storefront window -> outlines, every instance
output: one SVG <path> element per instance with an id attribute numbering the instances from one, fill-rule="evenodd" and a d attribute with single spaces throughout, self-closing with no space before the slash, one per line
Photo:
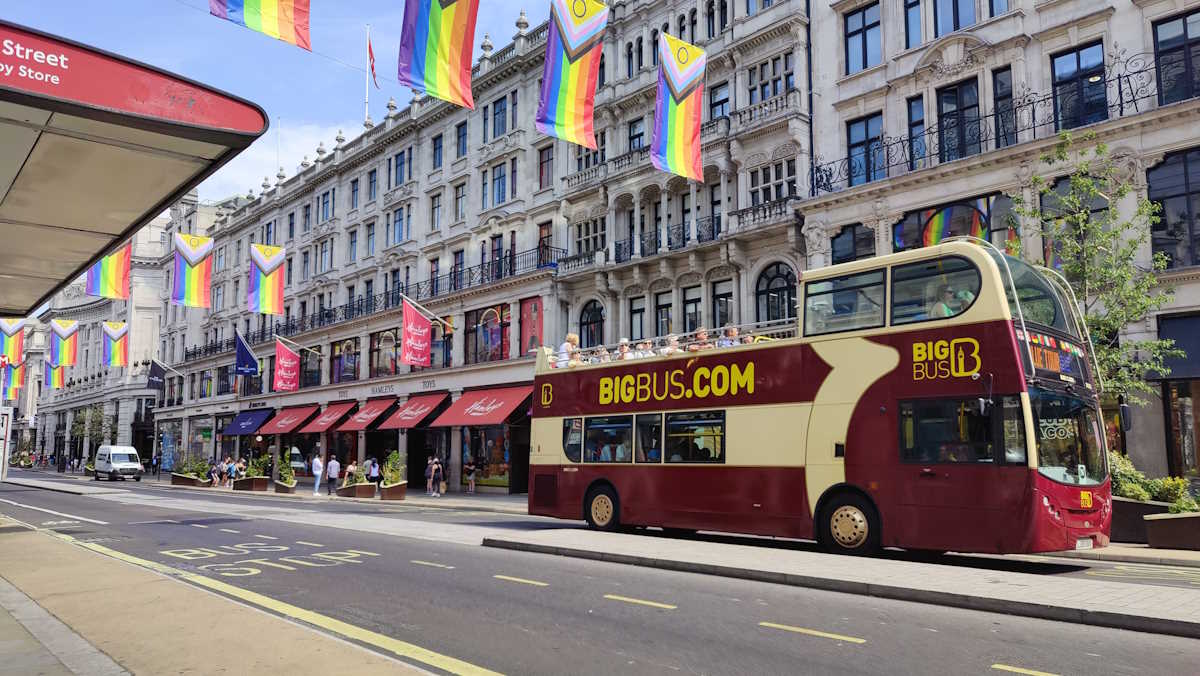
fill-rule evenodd
<path id="1" fill-rule="evenodd" d="M 206 370 L 201 373 L 199 397 L 204 398 L 211 397 L 213 394 L 213 386 L 212 371 Z"/>
<path id="2" fill-rule="evenodd" d="M 159 451 L 161 455 L 161 469 L 167 472 L 171 471 L 182 462 L 182 448 L 183 444 L 182 433 L 182 420 L 177 420 L 159 422 Z M 56 435 L 56 442 L 62 438 Z"/>
<path id="3" fill-rule="evenodd" d="M 1197 459 L 1198 431 L 1200 427 L 1200 413 L 1195 406 L 1195 399 L 1200 397 L 1200 380 L 1172 381 L 1166 385 L 1169 415 L 1169 422 L 1168 436 L 1171 442 L 1168 459 L 1169 470 L 1172 475 L 1200 476 L 1200 466 Z"/>
<path id="4" fill-rule="evenodd" d="M 370 377 L 390 376 L 398 373 L 399 364 L 398 360 L 402 344 L 402 334 L 400 329 L 392 329 L 374 333 L 370 337 Z"/>
<path id="5" fill-rule="evenodd" d="M 217 455 L 219 458 L 230 457 L 234 456 L 236 441 L 236 437 L 232 435 L 225 435 L 221 433 L 232 423 L 236 416 L 234 415 L 216 417 L 216 427 L 215 427 Z"/>
<path id="6" fill-rule="evenodd" d="M 321 385 L 321 347 L 317 346 L 306 350 L 301 351 L 301 387 L 312 387 Z"/>
<path id="7" fill-rule="evenodd" d="M 473 460 L 476 467 L 476 486 L 508 487 L 510 479 L 510 441 L 509 428 L 506 424 L 494 426 L 463 427 L 461 432 L 462 438 L 462 456 L 464 468 L 469 460 Z M 466 485 L 465 472 L 462 472 L 461 484 Z"/>
<path id="8" fill-rule="evenodd" d="M 212 418 L 192 418 L 189 423 L 188 459 L 203 458 L 207 459 L 213 457 L 213 433 Z"/>
<path id="9" fill-rule="evenodd" d="M 469 364 L 499 361 L 506 359 L 509 353 L 509 337 L 510 311 L 507 303 L 483 309 L 467 312 L 465 319 L 466 337 L 465 350 L 465 363 Z"/>
<path id="10" fill-rule="evenodd" d="M 330 383 L 352 382 L 358 379 L 359 338 L 353 338 L 332 343 L 332 356 L 330 364 Z"/>

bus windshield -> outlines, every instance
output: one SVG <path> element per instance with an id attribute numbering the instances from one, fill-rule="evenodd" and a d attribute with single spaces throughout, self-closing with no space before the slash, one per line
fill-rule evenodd
<path id="1" fill-rule="evenodd" d="M 1099 433 L 1098 417 L 1094 405 L 1078 397 L 1060 394 L 1033 387 L 1030 392 L 1038 454 L 1038 469 L 1041 474 L 1057 482 L 1076 485 L 1097 485 L 1103 482 L 1107 474 L 1103 449 Z"/>
<path id="2" fill-rule="evenodd" d="M 1015 257 L 1000 254 L 989 249 L 989 253 L 995 258 L 1002 274 L 1005 274 L 1005 262 L 1012 274 L 1012 285 L 1016 291 L 1026 323 L 1035 324 L 1075 337 L 1083 337 L 1074 319 L 1074 314 L 1069 311 L 1068 303 L 1056 286 L 1034 267 Z M 1013 289 L 1006 285 L 1005 292 L 1014 319 L 1018 315 L 1017 307 L 1012 296 Z"/>

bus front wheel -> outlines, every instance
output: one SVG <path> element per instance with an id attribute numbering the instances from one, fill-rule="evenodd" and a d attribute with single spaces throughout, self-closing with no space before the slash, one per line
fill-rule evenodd
<path id="1" fill-rule="evenodd" d="M 876 553 L 880 546 L 880 532 L 879 519 L 875 509 L 869 501 L 860 495 L 853 493 L 842 493 L 834 496 L 822 511 L 821 526 L 821 544 L 831 553 L 858 555 L 870 555 Z"/>
<path id="2" fill-rule="evenodd" d="M 615 492 L 610 486 L 599 486 L 588 493 L 585 503 L 585 518 L 590 527 L 597 530 L 610 531 L 617 530 L 619 523 L 619 503 Z"/>

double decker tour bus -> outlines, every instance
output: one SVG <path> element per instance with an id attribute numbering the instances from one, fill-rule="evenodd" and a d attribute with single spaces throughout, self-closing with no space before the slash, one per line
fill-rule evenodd
<path id="1" fill-rule="evenodd" d="M 641 526 L 815 539 L 832 552 L 862 554 L 887 546 L 941 551 L 1023 553 L 1107 546 L 1111 519 L 1110 490 L 1090 341 L 1069 287 L 1057 274 L 1003 254 L 985 241 L 959 238 L 943 244 L 809 271 L 803 274 L 799 322 L 783 335 L 729 347 L 703 339 L 673 354 L 567 366 L 545 347 L 537 357 L 531 435 L 529 513 L 568 519 L 584 518 L 595 529 Z"/>

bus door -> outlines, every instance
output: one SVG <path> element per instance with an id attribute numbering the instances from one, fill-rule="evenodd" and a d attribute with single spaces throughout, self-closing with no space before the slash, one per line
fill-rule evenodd
<path id="1" fill-rule="evenodd" d="M 904 401 L 899 403 L 900 447 L 900 480 L 897 493 L 903 516 L 896 524 L 902 546 L 922 549 L 980 551 L 1012 549 L 1009 538 L 1015 538 L 1021 529 L 1012 527 L 1027 500 L 1029 487 L 1024 431 L 1024 423 L 1019 397 L 994 397 L 994 404 L 981 411 L 978 398 L 951 398 Z"/>

